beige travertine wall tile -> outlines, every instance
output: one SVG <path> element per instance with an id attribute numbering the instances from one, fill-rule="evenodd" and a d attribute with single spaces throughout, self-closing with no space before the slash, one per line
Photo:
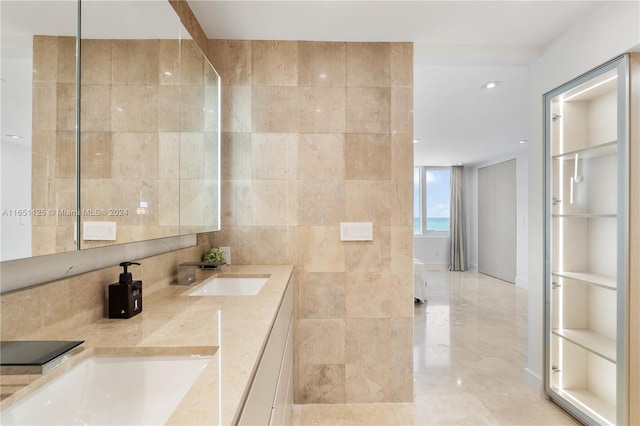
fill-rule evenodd
<path id="1" fill-rule="evenodd" d="M 341 134 L 300 134 L 299 157 L 299 165 L 298 178 L 310 180 L 340 180 L 344 179 L 345 173 L 345 165 L 344 146 L 345 136 Z"/>
<path id="2" fill-rule="evenodd" d="M 191 86 L 182 85 L 180 88 L 180 132 L 204 132 L 204 114 L 203 110 L 204 100 L 204 86 L 200 85 L 201 86 L 189 85 Z"/>
<path id="3" fill-rule="evenodd" d="M 34 34 L 33 39 L 33 83 L 41 83 L 45 82 L 49 83 L 53 83 L 57 82 L 57 60 L 58 54 L 57 50 L 58 44 L 57 37 L 39 36 Z"/>
<path id="4" fill-rule="evenodd" d="M 346 179 L 372 179 L 389 180 L 391 177 L 391 139 L 389 134 L 347 134 L 345 142 L 345 152 L 346 174 Z"/>
<path id="5" fill-rule="evenodd" d="M 245 40 L 209 40 L 209 55 L 213 60 L 213 65 L 220 75 L 225 86 L 242 86 L 251 84 L 251 75 L 252 69 L 251 62 L 251 41 Z"/>
<path id="6" fill-rule="evenodd" d="M 413 87 L 413 43 L 392 43 L 390 55 L 391 59 L 391 87 L 397 87 L 402 86 Z"/>
<path id="7" fill-rule="evenodd" d="M 252 263 L 252 235 L 253 231 L 248 227 L 238 227 L 228 226 L 212 234 L 214 234 L 212 245 L 232 247 L 232 264 L 247 265 Z"/>
<path id="8" fill-rule="evenodd" d="M 158 130 L 158 119 L 159 115 L 158 110 L 159 87 L 157 86 L 112 86 L 111 123 L 111 130 L 114 132 L 153 132 Z"/>
<path id="9" fill-rule="evenodd" d="M 347 272 L 356 271 L 370 271 L 368 272 L 380 271 L 381 265 L 389 265 L 392 256 L 391 235 L 391 228 L 380 226 L 374 226 L 373 231 L 373 241 L 358 241 L 345 243 L 345 263 Z M 377 287 L 381 287 L 382 283 L 378 283 Z"/>
<path id="10" fill-rule="evenodd" d="M 349 87 L 346 90 L 346 129 L 347 133 L 389 133 L 390 129 L 390 88 L 371 88 Z"/>
<path id="11" fill-rule="evenodd" d="M 345 272 L 345 251 L 344 246 L 340 241 L 339 225 L 335 226 L 312 226 L 308 227 L 304 226 L 299 226 L 299 267 L 301 271 L 310 272 Z"/>
<path id="12" fill-rule="evenodd" d="M 84 209 L 120 208 L 120 206 L 114 206 L 113 201 L 114 196 L 112 186 L 109 179 L 104 179 L 91 178 L 81 180 L 81 203 Z M 134 214 L 134 212 L 129 212 L 130 214 Z"/>
<path id="13" fill-rule="evenodd" d="M 230 226 L 245 226 L 250 227 L 252 224 L 252 193 L 250 180 L 222 180 L 221 203 L 221 224 L 223 228 Z"/>
<path id="14" fill-rule="evenodd" d="M 313 273 L 301 272 L 299 276 L 299 291 L 298 306 L 300 319 L 334 319 L 345 318 L 345 274 L 341 273 Z"/>
<path id="15" fill-rule="evenodd" d="M 306 42 L 302 41 L 298 43 L 298 56 L 299 86 L 304 87 L 315 87 L 324 86 L 339 87 L 343 88 L 345 85 L 345 43 L 339 42 Z"/>
<path id="16" fill-rule="evenodd" d="M 298 216 L 297 212 L 298 204 L 298 184 L 296 180 L 252 180 L 252 224 L 255 226 L 298 226 Z"/>
<path id="17" fill-rule="evenodd" d="M 224 117 L 222 121 L 222 132 L 251 132 L 252 128 L 252 105 L 253 101 L 252 96 L 252 91 L 250 86 L 224 86 L 222 93 L 222 116 Z"/>
<path id="18" fill-rule="evenodd" d="M 404 379 L 407 377 L 413 377 L 413 319 L 411 316 L 406 318 L 393 318 L 391 321 L 391 347 L 394 348 L 391 352 L 391 365 L 390 402 L 408 401 L 413 400 L 413 381 Z"/>
<path id="19" fill-rule="evenodd" d="M 302 365 L 299 376 L 300 384 L 300 403 L 331 404 L 346 403 L 345 388 L 345 367 L 343 364 L 339 365 Z"/>
<path id="20" fill-rule="evenodd" d="M 389 365 L 391 358 L 391 320 L 387 318 L 348 318 L 346 321 L 346 341 L 345 350 L 346 364 L 355 364 L 363 366 Z M 380 342 L 390 342 L 382 346 Z"/>
<path id="21" fill-rule="evenodd" d="M 294 226 L 267 226 L 265 227 L 255 227 L 252 234 L 252 240 L 251 247 L 252 251 L 251 258 L 251 264 L 298 264 L 298 254 L 297 250 L 298 242 L 298 228 Z"/>
<path id="22" fill-rule="evenodd" d="M 57 131 L 56 143 L 55 162 L 56 163 L 55 176 L 61 178 L 75 178 L 76 174 L 76 150 L 75 133 L 71 131 Z"/>
<path id="23" fill-rule="evenodd" d="M 180 84 L 180 45 L 178 40 L 164 39 L 165 40 L 159 40 L 158 50 L 159 48 L 159 53 L 158 65 L 159 63 L 158 74 L 159 83 L 161 86 L 168 85 L 176 85 Z"/>
<path id="24" fill-rule="evenodd" d="M 111 160 L 112 156 L 111 141 L 111 132 L 82 132 L 81 137 L 81 165 L 80 169 L 82 179 L 107 179 L 111 177 Z"/>
<path id="25" fill-rule="evenodd" d="M 413 284 L 413 262 L 409 262 L 406 266 L 404 271 L 392 273 L 392 277 L 389 283 L 389 313 L 392 318 L 412 318 L 414 313 L 414 302 L 413 297 L 407 297 L 407 294 L 413 295 L 414 288 Z"/>
<path id="26" fill-rule="evenodd" d="M 112 135 L 112 175 L 114 178 L 129 179 L 157 179 L 158 175 L 159 138 L 158 133 L 134 133 L 114 132 Z"/>
<path id="27" fill-rule="evenodd" d="M 158 85 L 159 83 L 160 45 L 159 40 L 112 40 L 112 85 Z M 139 60 L 132 62 L 130 58 L 137 57 Z"/>
<path id="28" fill-rule="evenodd" d="M 345 364 L 345 321 L 342 319 L 299 319 L 299 360 L 302 365 Z"/>
<path id="29" fill-rule="evenodd" d="M 408 134 L 412 132 L 413 126 L 413 87 L 399 87 L 391 89 L 391 134 L 402 133 Z"/>
<path id="30" fill-rule="evenodd" d="M 179 179 L 181 171 L 180 168 L 180 139 L 181 135 L 179 133 L 171 132 L 160 132 L 158 135 L 158 143 L 159 147 L 158 156 L 158 177 L 161 179 L 171 179 L 175 180 Z"/>
<path id="31" fill-rule="evenodd" d="M 174 85 L 162 85 L 158 87 L 158 117 L 157 130 L 160 132 L 179 132 L 181 123 L 181 103 L 180 86 Z"/>
<path id="32" fill-rule="evenodd" d="M 391 287 L 393 283 L 391 272 L 385 270 L 381 270 L 377 272 L 349 272 L 345 274 L 345 312 L 346 318 L 386 318 L 391 316 L 391 306 L 393 302 L 391 298 Z"/>
<path id="33" fill-rule="evenodd" d="M 390 267 L 391 271 L 398 274 L 402 273 L 406 273 L 408 265 L 413 265 L 413 229 L 408 226 L 395 226 L 390 228 L 390 242 L 389 247 L 390 253 Z M 413 266 L 410 267 L 411 271 L 413 270 Z"/>
<path id="34" fill-rule="evenodd" d="M 89 85 L 87 84 L 82 86 L 81 97 L 81 131 L 108 132 L 111 128 L 111 87 L 107 85 Z"/>
<path id="35" fill-rule="evenodd" d="M 347 403 L 384 402 L 391 400 L 389 398 L 391 377 L 390 366 L 386 365 L 373 365 L 345 364 L 346 400 Z"/>
<path id="36" fill-rule="evenodd" d="M 58 130 L 76 130 L 76 92 L 75 83 L 58 83 L 56 86 L 56 95 L 54 98 L 56 102 L 56 108 L 55 112 L 56 116 L 55 127 Z"/>
<path id="37" fill-rule="evenodd" d="M 204 74 L 203 76 L 204 59 L 202 53 L 194 40 L 186 39 L 180 40 L 179 53 L 180 62 L 179 71 L 179 84 L 185 86 L 194 85 L 203 87 L 204 83 Z"/>
<path id="38" fill-rule="evenodd" d="M 56 243 L 56 226 L 44 225 L 46 226 L 32 226 L 32 250 L 33 256 L 43 255 L 55 252 L 57 244 Z M 3 338 L 8 338 L 3 327 Z M 33 309 L 33 305 L 28 302 L 25 303 L 29 303 L 29 309 Z M 20 333 L 21 329 L 16 329 L 14 333 Z M 5 310 L 3 305 L 3 312 Z"/>
<path id="39" fill-rule="evenodd" d="M 57 132 L 54 130 L 40 130 L 34 129 L 32 136 L 32 180 L 39 182 L 46 182 L 46 179 L 54 177 L 55 165 L 56 144 Z"/>
<path id="40" fill-rule="evenodd" d="M 252 86 L 297 86 L 298 80 L 298 43 L 294 41 L 251 41 L 252 68 Z"/>
<path id="41" fill-rule="evenodd" d="M 344 200 L 345 194 L 343 181 L 334 180 L 330 181 L 326 180 L 321 181 L 313 180 L 299 180 L 299 205 L 298 209 L 299 215 L 299 224 L 305 226 L 323 225 L 327 226 L 339 223 L 344 214 L 345 203 Z"/>
<path id="42" fill-rule="evenodd" d="M 111 40 L 87 39 L 81 39 L 81 84 L 94 85 L 105 85 L 110 86 L 112 79 L 112 63 Z"/>
<path id="43" fill-rule="evenodd" d="M 300 90 L 300 127 L 299 129 L 301 133 L 344 133 L 345 129 L 345 89 L 336 87 L 302 87 Z"/>
<path id="44" fill-rule="evenodd" d="M 205 142 L 203 133 L 193 133 L 181 132 L 179 135 L 180 144 L 179 151 L 179 164 L 180 162 L 179 175 L 181 180 L 186 179 L 202 179 L 204 176 L 204 159 L 203 155 Z"/>
<path id="45" fill-rule="evenodd" d="M 251 178 L 255 179 L 286 179 L 295 180 L 297 176 L 298 164 L 298 143 L 299 135 L 294 133 L 253 133 L 251 136 L 252 148 L 252 156 L 251 158 L 252 170 Z"/>
<path id="46" fill-rule="evenodd" d="M 34 82 L 32 95 L 33 99 L 32 121 L 34 129 L 41 130 L 57 130 L 57 85 L 54 83 L 42 83 Z"/>
<path id="47" fill-rule="evenodd" d="M 391 43 L 346 43 L 346 87 L 390 87 L 391 47 Z"/>
<path id="48" fill-rule="evenodd" d="M 61 36 L 57 38 L 57 59 L 56 64 L 57 68 L 56 75 L 56 80 L 59 84 L 62 83 L 75 84 L 76 80 L 76 37 L 69 37 Z"/>
<path id="49" fill-rule="evenodd" d="M 372 221 L 379 226 L 389 226 L 391 222 L 391 211 L 397 207 L 390 204 L 390 193 L 391 185 L 389 181 L 366 180 L 347 180 L 345 183 L 345 221 Z"/>
<path id="50" fill-rule="evenodd" d="M 253 132 L 267 133 L 299 133 L 299 113 L 300 109 L 299 92 L 299 87 L 287 87 L 253 86 L 252 91 L 252 128 Z"/>
<path id="51" fill-rule="evenodd" d="M 234 133 L 222 133 L 221 138 L 222 147 L 221 172 L 222 179 L 250 179 L 251 177 L 253 168 L 252 163 L 252 133 L 245 133 L 236 132 Z"/>

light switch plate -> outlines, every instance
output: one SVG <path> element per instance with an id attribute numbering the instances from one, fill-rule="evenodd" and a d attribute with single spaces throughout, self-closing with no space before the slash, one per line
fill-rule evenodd
<path id="1" fill-rule="evenodd" d="M 231 264 L 231 252 L 230 247 L 219 247 L 220 250 L 224 252 L 226 264 Z"/>
<path id="2" fill-rule="evenodd" d="M 91 240 L 102 241 L 116 241 L 116 234 L 117 226 L 116 222 L 106 221 L 82 221 L 83 226 L 82 235 L 83 240 L 87 241 Z"/>
<path id="3" fill-rule="evenodd" d="M 340 227 L 340 237 L 341 241 L 373 241 L 373 227 L 372 222 L 341 222 Z"/>

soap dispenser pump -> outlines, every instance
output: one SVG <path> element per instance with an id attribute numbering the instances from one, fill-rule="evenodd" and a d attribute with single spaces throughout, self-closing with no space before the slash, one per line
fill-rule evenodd
<path id="1" fill-rule="evenodd" d="M 109 318 L 129 318 L 136 315 L 142 311 L 142 280 L 136 280 L 134 282 L 132 275 L 127 268 L 132 265 L 140 265 L 140 263 L 134 262 L 123 262 L 119 264 L 124 270 L 119 277 L 119 282 L 109 285 L 108 293 L 109 297 Z"/>

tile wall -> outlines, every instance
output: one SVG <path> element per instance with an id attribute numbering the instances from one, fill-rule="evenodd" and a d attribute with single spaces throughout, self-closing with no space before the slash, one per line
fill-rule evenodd
<path id="1" fill-rule="evenodd" d="M 296 286 L 294 379 L 296 403 L 339 403 L 412 401 L 413 263 L 412 192 L 413 140 L 413 47 L 411 43 L 370 43 L 209 40 L 209 55 L 223 80 L 222 126 L 222 231 L 212 234 L 212 244 L 231 247 L 233 264 L 294 264 Z M 373 222 L 374 237 L 372 242 L 340 242 L 339 224 L 348 221 Z"/>

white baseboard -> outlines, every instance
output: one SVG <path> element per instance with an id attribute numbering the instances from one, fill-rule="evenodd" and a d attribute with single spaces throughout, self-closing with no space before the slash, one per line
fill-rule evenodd
<path id="1" fill-rule="evenodd" d="M 425 263 L 424 265 L 424 269 L 427 270 L 438 270 L 447 271 L 449 267 L 450 266 L 446 263 Z"/>
<path id="2" fill-rule="evenodd" d="M 478 271 L 478 265 L 473 263 L 469 263 L 471 264 L 468 264 L 469 270 Z"/>
<path id="3" fill-rule="evenodd" d="M 524 368 L 524 379 L 525 383 L 529 388 L 537 393 L 542 394 L 543 390 L 542 387 L 543 386 L 541 377 L 534 373 L 528 368 Z"/>
<path id="4" fill-rule="evenodd" d="M 526 289 L 528 289 L 528 279 L 520 277 L 516 277 L 515 282 L 516 286 L 522 287 Z"/>

